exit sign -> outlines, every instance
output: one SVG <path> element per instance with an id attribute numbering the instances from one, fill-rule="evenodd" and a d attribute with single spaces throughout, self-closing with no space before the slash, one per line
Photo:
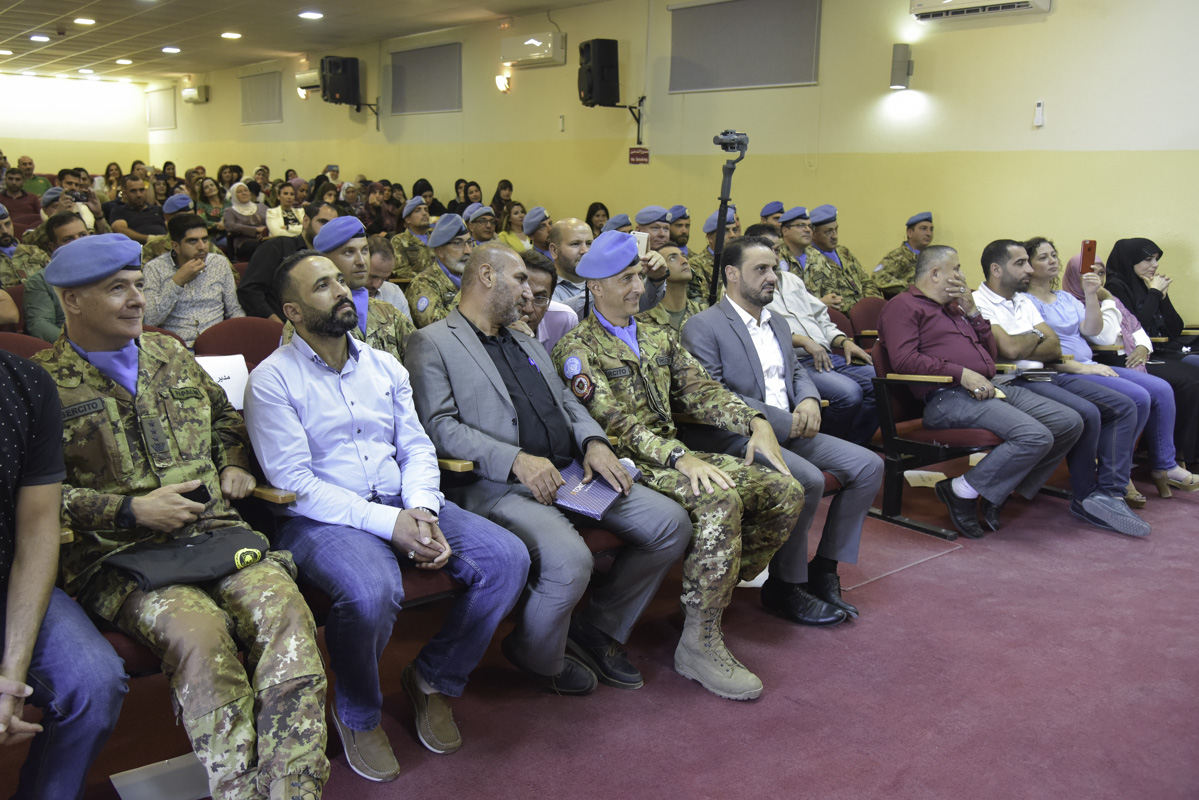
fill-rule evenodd
<path id="1" fill-rule="evenodd" d="M 629 164 L 648 164 L 650 160 L 650 152 L 648 147 L 629 147 Z"/>

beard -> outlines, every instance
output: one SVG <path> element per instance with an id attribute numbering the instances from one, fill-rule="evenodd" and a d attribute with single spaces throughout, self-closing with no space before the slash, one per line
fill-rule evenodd
<path id="1" fill-rule="evenodd" d="M 359 324 L 358 315 L 352 300 L 346 299 L 337 304 L 334 308 L 328 311 L 321 311 L 299 300 L 305 326 L 308 331 L 323 338 L 337 338 L 343 336 Z M 351 310 L 349 314 L 340 313 L 347 308 Z"/>
<path id="2" fill-rule="evenodd" d="M 492 292 L 489 303 L 489 312 L 492 318 L 501 326 L 508 326 L 522 318 L 520 298 L 507 286 L 502 285 Z"/>
<path id="3" fill-rule="evenodd" d="M 768 292 L 765 286 L 755 289 L 743 288 L 742 295 L 745 299 L 761 308 L 766 308 L 773 300 L 775 291 L 775 287 L 770 287 Z"/>
<path id="4" fill-rule="evenodd" d="M 6 248 L 11 246 L 17 242 L 14 236 L 10 234 L 0 234 L 0 248 Z"/>
<path id="5" fill-rule="evenodd" d="M 446 265 L 448 270 L 458 276 L 463 275 L 469 256 L 463 256 L 463 257 Z"/>

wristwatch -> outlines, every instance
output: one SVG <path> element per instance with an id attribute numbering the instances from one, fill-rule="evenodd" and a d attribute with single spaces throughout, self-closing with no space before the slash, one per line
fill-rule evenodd
<path id="1" fill-rule="evenodd" d="M 437 511 L 435 511 L 427 507 L 414 507 L 420 510 L 424 511 L 436 519 L 439 516 Z"/>
<path id="2" fill-rule="evenodd" d="M 1037 336 L 1039 342 L 1044 340 L 1045 336 L 1044 332 L 1043 332 L 1038 329 L 1034 327 L 1030 332 Z"/>
<path id="3" fill-rule="evenodd" d="M 133 529 L 136 525 L 136 518 L 132 508 L 133 497 L 126 495 L 123 500 L 115 516 L 115 523 L 118 528 L 123 529 Z"/>
<path id="4" fill-rule="evenodd" d="M 666 466 L 669 468 L 674 468 L 677 461 L 686 454 L 687 451 L 682 447 L 675 447 L 670 452 L 666 461 Z"/>

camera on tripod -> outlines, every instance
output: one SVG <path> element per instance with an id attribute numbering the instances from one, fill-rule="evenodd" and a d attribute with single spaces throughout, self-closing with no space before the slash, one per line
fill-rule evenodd
<path id="1" fill-rule="evenodd" d="M 748 135 L 731 130 L 725 130 L 714 137 L 713 143 L 719 146 L 726 152 L 737 152 L 746 153 L 748 146 Z"/>

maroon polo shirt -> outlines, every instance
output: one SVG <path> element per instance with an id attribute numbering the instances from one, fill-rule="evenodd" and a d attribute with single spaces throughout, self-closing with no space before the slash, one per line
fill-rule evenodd
<path id="1" fill-rule="evenodd" d="M 886 303 L 878 320 L 879 339 L 886 349 L 892 368 L 899 373 L 950 376 L 956 385 L 960 383 L 963 368 L 968 368 L 990 379 L 995 375 L 996 346 L 989 322 L 980 314 L 971 321 L 956 309 L 941 305 L 925 295 L 913 285 Z M 911 391 L 917 397 L 923 397 L 942 385 L 912 384 Z"/>
<path id="2" fill-rule="evenodd" d="M 14 198 L 7 195 L 0 187 L 0 204 L 4 205 L 8 211 L 14 225 L 14 234 L 18 242 L 25 231 L 36 227 L 42 223 L 40 214 L 42 206 L 39 197 L 27 192 L 22 192 L 20 196 Z"/>

